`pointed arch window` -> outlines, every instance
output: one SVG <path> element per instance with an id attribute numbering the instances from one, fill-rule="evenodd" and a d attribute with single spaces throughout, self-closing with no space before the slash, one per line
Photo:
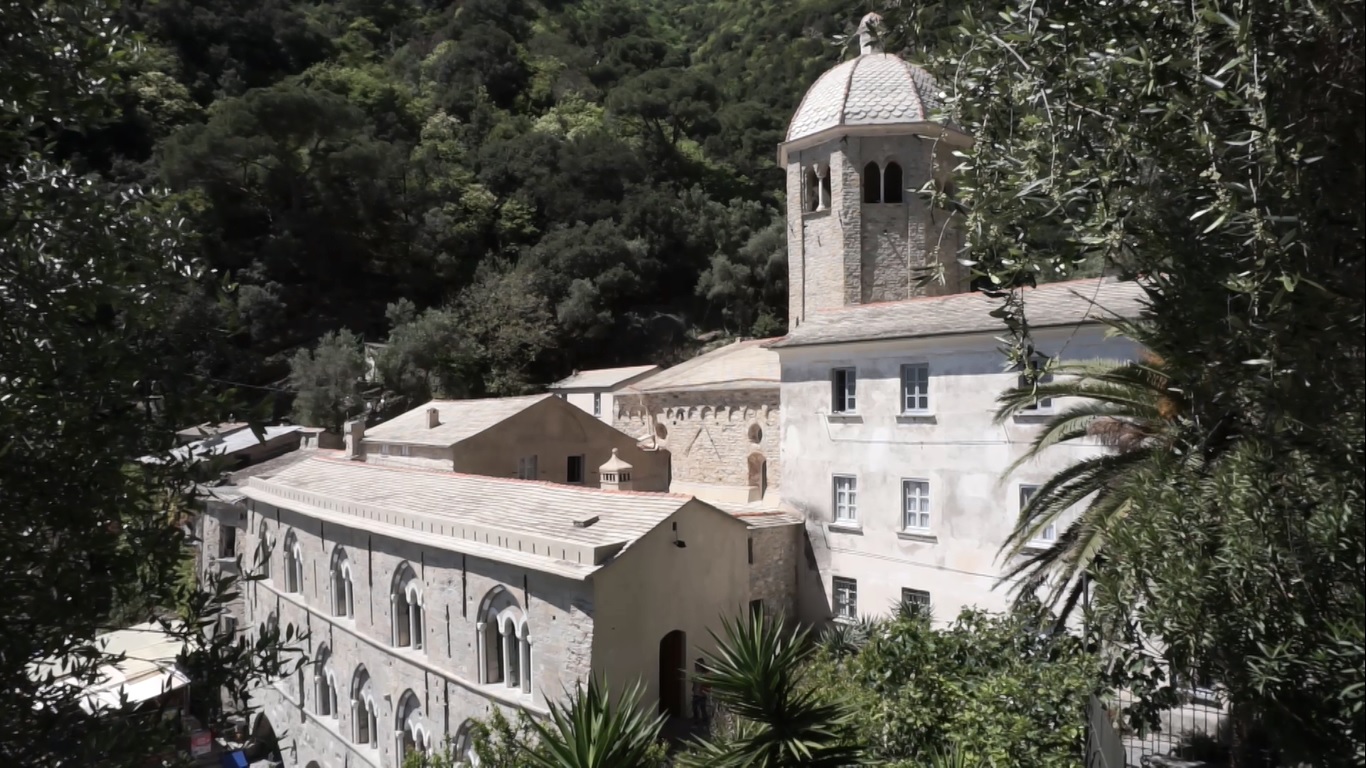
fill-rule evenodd
<path id="1" fill-rule="evenodd" d="M 405 563 L 400 567 L 395 576 L 391 598 L 391 630 L 392 644 L 397 647 L 423 648 L 424 633 L 421 585 L 411 567 Z"/>
<path id="2" fill-rule="evenodd" d="M 865 165 L 863 172 L 863 203 L 881 203 L 883 199 L 883 192 L 882 187 L 883 181 L 882 172 L 877 162 L 870 162 Z"/>
<path id="3" fill-rule="evenodd" d="M 895 162 L 888 162 L 883 172 L 882 191 L 882 202 L 889 203 L 901 203 L 903 199 L 903 189 L 904 181 L 901 166 Z"/>
<path id="4" fill-rule="evenodd" d="M 455 742 L 455 750 L 454 754 L 457 761 L 456 766 L 467 766 L 471 768 L 477 768 L 481 764 L 477 752 L 474 739 L 475 733 L 475 721 L 467 720 L 459 729 Z"/>
<path id="5" fill-rule="evenodd" d="M 512 595 L 505 588 L 497 587 L 486 596 L 481 604 L 480 621 L 477 625 L 478 647 L 481 652 L 481 682 L 485 684 L 501 684 L 527 694 L 532 693 L 532 649 L 528 622 L 524 613 Z"/>
<path id="6" fill-rule="evenodd" d="M 338 545 L 333 556 L 331 566 L 331 578 L 332 608 L 334 616 L 346 618 L 354 618 L 354 603 L 353 582 L 351 565 L 344 549 Z"/>
<path id="7" fill-rule="evenodd" d="M 290 530 L 285 539 L 285 592 L 296 593 L 301 591 L 303 570 L 301 547 L 294 532 Z"/>
<path id="8" fill-rule="evenodd" d="M 267 579 L 272 579 L 271 558 L 271 552 L 273 548 L 273 543 L 266 520 L 262 520 L 259 527 L 257 550 L 257 557 L 262 578 Z"/>
<path id="9" fill-rule="evenodd" d="M 352 730 L 354 742 L 361 745 L 378 748 L 378 733 L 377 710 L 371 679 L 362 665 L 357 670 L 353 679 L 351 705 L 353 727 Z"/>
<path id="10" fill-rule="evenodd" d="M 315 708 L 317 713 L 323 716 L 338 717 L 338 692 L 337 683 L 331 665 L 330 653 L 325 645 L 320 647 L 316 657 L 314 673 L 315 677 Z"/>
<path id="11" fill-rule="evenodd" d="M 431 738 L 423 722 L 420 703 L 410 688 L 401 696 L 396 712 L 395 730 L 399 763 L 403 764 L 410 756 L 429 752 L 431 745 Z"/>

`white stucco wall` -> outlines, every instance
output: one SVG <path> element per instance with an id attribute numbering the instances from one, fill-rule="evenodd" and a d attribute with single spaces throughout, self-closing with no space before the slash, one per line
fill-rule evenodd
<path id="1" fill-rule="evenodd" d="M 1019 484 L 1039 484 L 1093 448 L 1059 447 L 1005 478 L 1006 469 L 1027 450 L 1042 417 L 1017 418 L 999 426 L 993 423 L 996 395 L 1017 381 L 1015 373 L 1002 372 L 1005 361 L 991 335 L 782 349 L 782 451 L 785 463 L 783 498 L 807 516 L 813 556 L 802 569 L 800 614 L 813 623 L 830 618 L 832 576 L 856 579 L 860 614 L 885 613 L 897 603 L 904 587 L 931 592 L 936 622 L 951 621 L 963 607 L 974 605 L 998 611 L 1008 605 L 1009 589 L 995 586 L 1004 564 L 996 556 L 1017 517 Z M 1038 351 L 1067 360 L 1133 358 L 1136 350 L 1130 342 L 1104 339 L 1102 329 L 1091 327 L 1076 331 L 1037 331 Z M 928 535 L 908 535 L 902 528 L 902 479 L 924 479 L 930 483 L 932 524 Z M 932 416 L 901 417 L 901 364 L 929 363 Z M 857 477 L 859 525 L 848 529 L 833 525 L 833 475 Z M 856 367 L 858 415 L 831 415 L 831 368 Z"/>
<path id="2" fill-rule="evenodd" d="M 606 424 L 611 425 L 613 421 L 613 394 L 611 390 L 601 389 L 599 390 L 561 390 L 556 393 L 564 398 L 563 399 L 587 413 L 598 418 Z M 596 393 L 600 398 L 600 413 L 594 413 L 594 397 Z"/>

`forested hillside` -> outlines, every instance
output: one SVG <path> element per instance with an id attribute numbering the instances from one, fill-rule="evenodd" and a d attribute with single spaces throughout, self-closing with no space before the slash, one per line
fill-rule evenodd
<path id="1" fill-rule="evenodd" d="M 382 365 L 387 384 L 415 396 L 508 394 L 548 382 L 574 368 L 669 360 L 684 352 L 702 332 L 781 333 L 785 311 L 785 240 L 775 148 L 806 85 L 844 53 L 833 40 L 852 29 L 864 6 L 847 0 L 692 2 L 685 0 L 468 0 L 440 3 L 393 0 L 140 0 L 124 5 L 124 23 L 143 37 L 145 53 L 125 66 L 122 120 L 66 149 L 81 161 L 120 180 L 165 187 L 212 275 L 167 324 L 173 332 L 203 339 L 196 368 L 211 380 L 287 388 L 290 356 L 334 331 L 340 340 L 393 341 Z"/>

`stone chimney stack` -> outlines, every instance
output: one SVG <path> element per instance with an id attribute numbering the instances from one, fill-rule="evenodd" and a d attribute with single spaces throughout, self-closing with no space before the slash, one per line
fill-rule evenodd
<path id="1" fill-rule="evenodd" d="M 439 409 L 432 407 L 427 409 L 427 426 L 429 429 L 434 428 L 440 425 Z"/>
<path id="2" fill-rule="evenodd" d="M 617 449 L 613 447 L 611 458 L 599 468 L 600 482 L 600 488 L 610 490 L 633 490 L 633 485 L 631 477 L 632 465 L 619 458 Z"/>
<path id="3" fill-rule="evenodd" d="M 348 458 L 355 461 L 363 461 L 365 457 L 363 449 L 363 442 L 365 430 L 365 423 L 363 419 L 358 419 L 346 423 L 346 440 L 349 453 Z"/>

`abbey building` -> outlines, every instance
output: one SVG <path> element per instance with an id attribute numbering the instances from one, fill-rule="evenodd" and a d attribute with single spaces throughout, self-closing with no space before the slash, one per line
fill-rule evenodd
<path id="1" fill-rule="evenodd" d="M 889 611 L 902 601 L 928 605 L 936 621 L 948 622 L 964 607 L 1004 608 L 1010 596 L 999 551 L 1029 493 L 1076 456 L 1059 455 L 1012 470 L 1046 418 L 1067 404 L 1042 400 L 1024 415 L 996 424 L 994 399 L 1019 376 L 1002 368 L 994 301 L 971 291 L 957 254 L 964 240 L 960 222 L 924 201 L 924 191 L 953 191 L 953 154 L 973 139 L 935 116 L 937 87 L 930 75 L 876 46 L 869 16 L 861 30 L 861 54 L 821 75 L 797 106 L 777 159 L 786 172 L 789 299 L 787 336 L 731 342 L 679 365 L 578 372 L 539 397 L 432 402 L 380 425 L 352 424 L 343 451 L 310 450 L 244 474 L 212 504 L 202 531 L 219 567 L 259 558 L 266 577 L 245 587 L 237 632 L 287 624 L 305 629 L 310 663 L 295 679 L 278 680 L 258 693 L 264 716 L 255 728 L 288 734 L 286 763 L 304 768 L 388 768 L 449 738 L 471 763 L 470 723 L 496 709 L 541 715 L 566 686 L 603 673 L 617 685 L 640 679 L 650 706 L 671 717 L 687 713 L 689 663 L 709 649 L 722 618 L 761 608 L 813 625 Z M 1144 296 L 1133 284 L 1097 278 L 1030 288 L 1024 298 L 1040 355 L 1060 359 L 1131 358 L 1137 350 L 1104 334 L 1104 317 L 1135 315 Z M 1050 547 L 1058 532 L 1046 530 L 1036 546 Z"/>

